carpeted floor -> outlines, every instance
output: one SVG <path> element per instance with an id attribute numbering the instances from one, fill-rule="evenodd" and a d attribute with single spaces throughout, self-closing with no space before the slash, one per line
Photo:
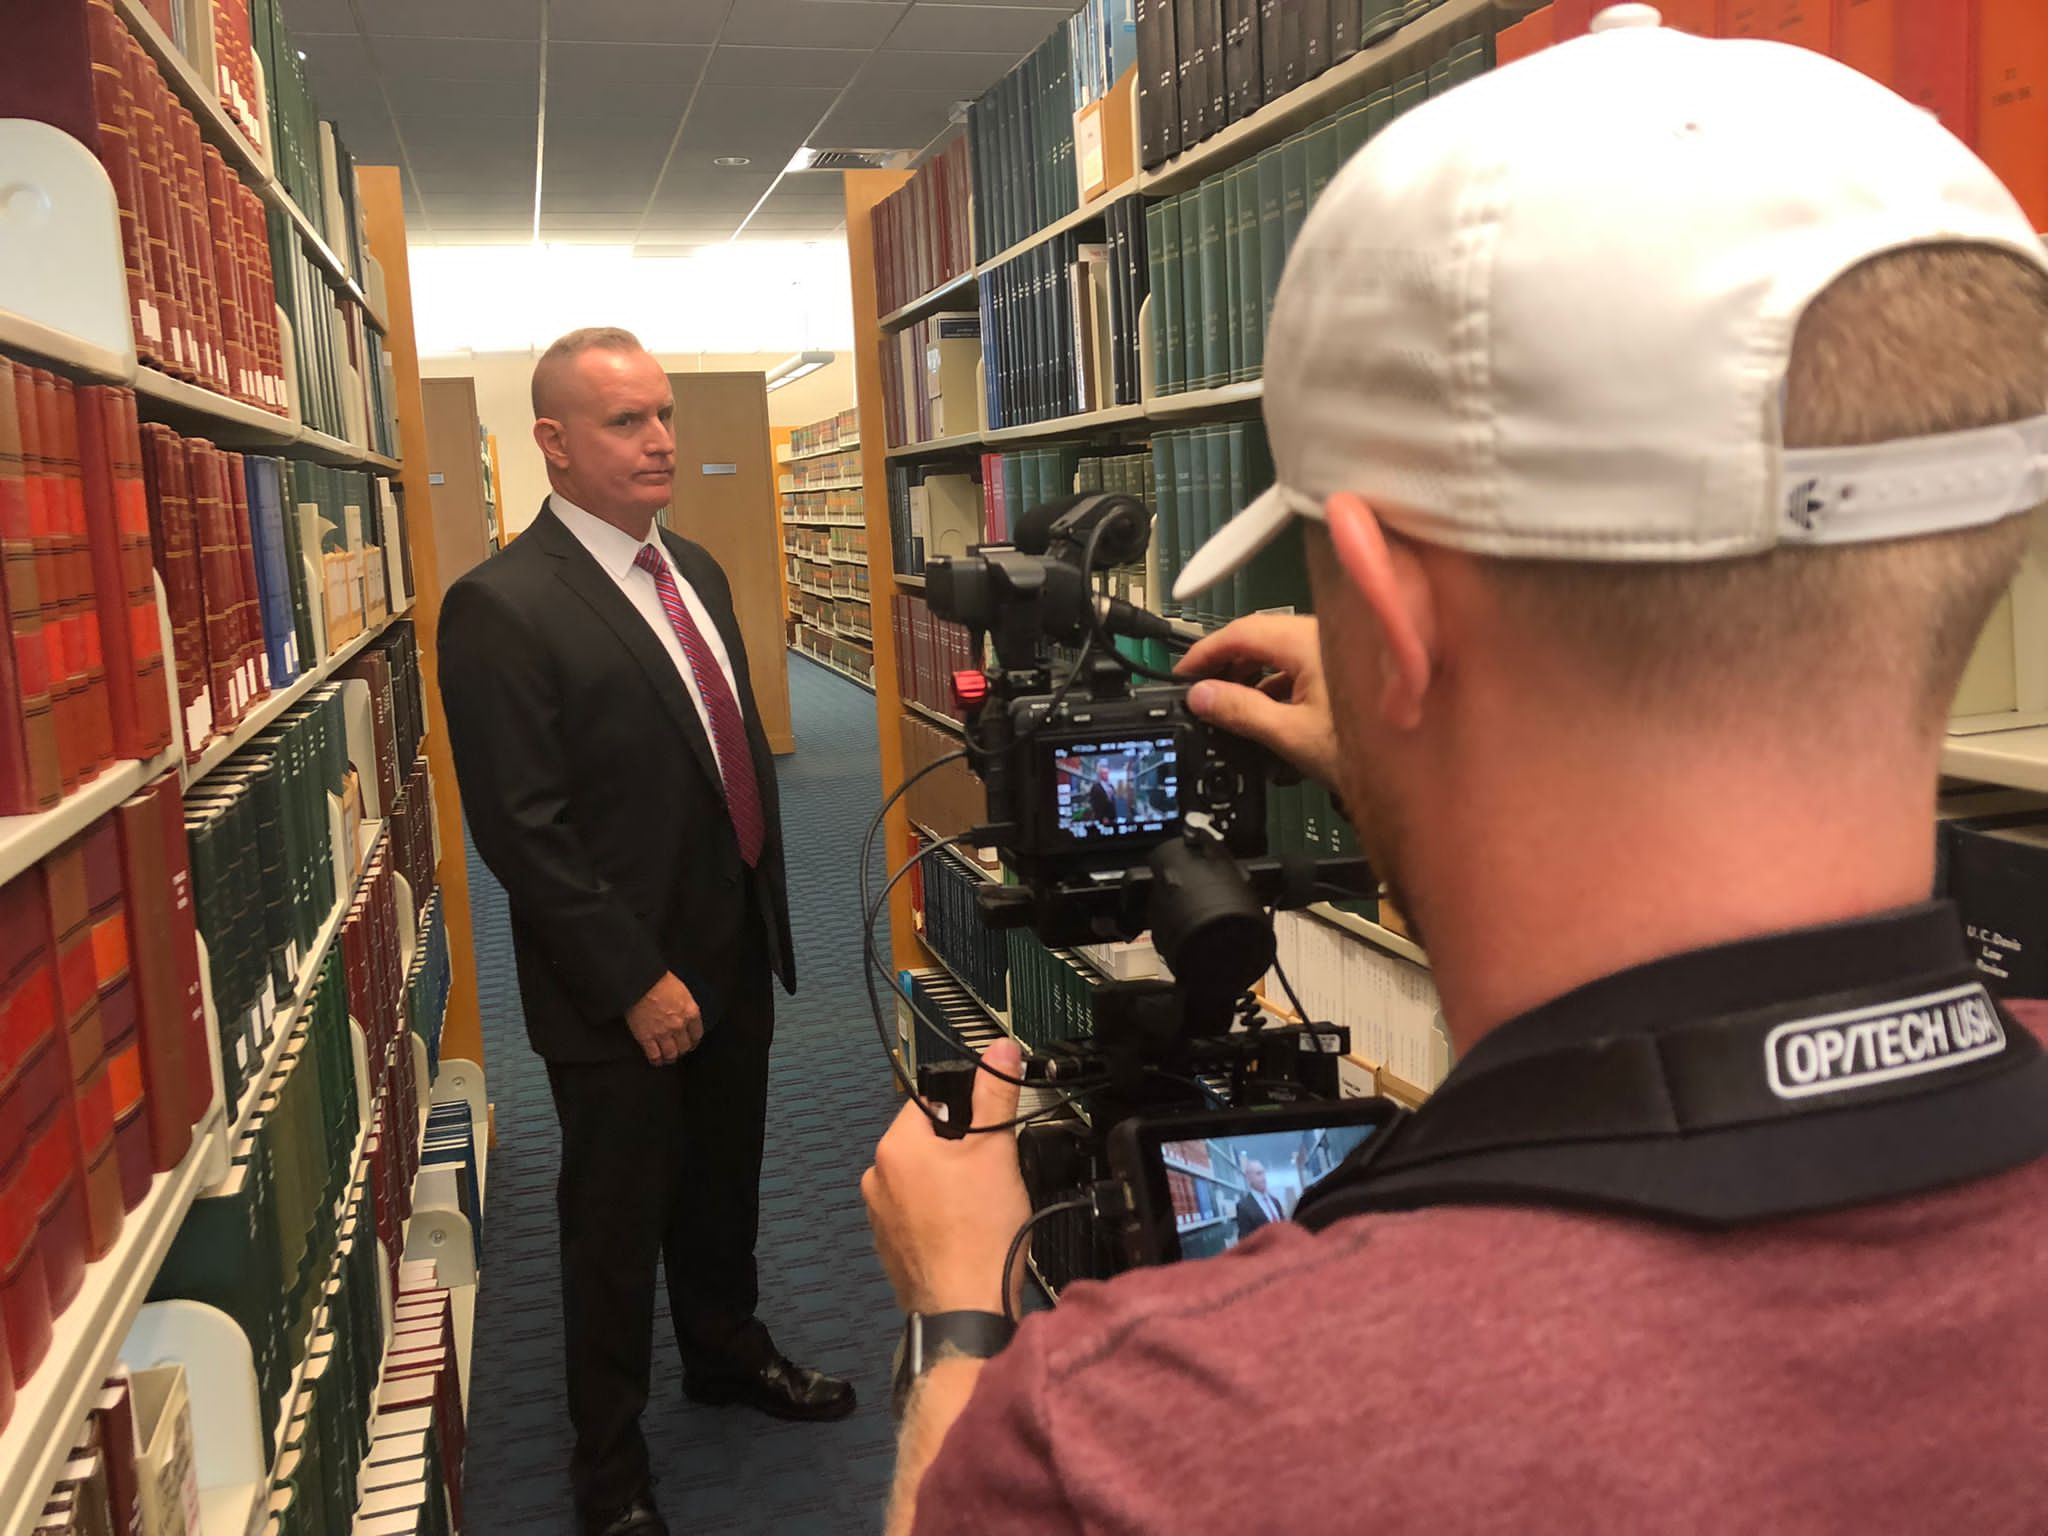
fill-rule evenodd
<path id="1" fill-rule="evenodd" d="M 886 1389 L 897 1317 L 873 1251 L 857 1191 L 858 1178 L 897 1104 L 860 984 L 856 873 L 859 838 L 880 797 L 873 695 L 794 655 L 788 662 L 797 752 L 777 760 L 801 987 L 794 998 L 779 993 L 762 1202 L 761 1314 L 791 1357 L 855 1379 L 861 1407 L 849 1421 L 823 1426 L 782 1425 L 743 1410 L 700 1408 L 683 1400 L 662 1297 L 657 1321 L 653 1395 L 645 1420 L 664 1512 L 675 1532 L 866 1533 L 878 1530 L 894 1452 Z M 500 1139 L 488 1170 L 485 1259 L 473 1355 L 465 1528 L 473 1536 L 561 1536 L 574 1530 L 565 1472 L 571 1441 L 563 1399 L 553 1188 L 557 1169 L 556 1130 L 543 1069 L 523 1037 L 504 893 L 471 850 L 469 863 L 488 1079 Z"/>

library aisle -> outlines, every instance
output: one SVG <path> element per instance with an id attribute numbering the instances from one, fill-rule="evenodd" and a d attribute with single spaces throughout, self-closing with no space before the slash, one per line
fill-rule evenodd
<path id="1" fill-rule="evenodd" d="M 823 665 L 800 659 L 790 667 L 791 715 L 802 750 L 776 760 L 790 868 L 807 872 L 790 890 L 800 990 L 778 999 L 766 1156 L 761 1192 L 762 1315 L 789 1354 L 855 1380 L 861 1407 L 839 1425 L 773 1424 L 751 1413 L 685 1404 L 668 1334 L 666 1295 L 658 1300 L 654 1385 L 644 1422 L 664 1508 L 691 1532 L 871 1533 L 886 1494 L 894 1450 L 886 1390 L 897 1317 L 854 1190 L 870 1151 L 898 1105 L 877 1060 L 859 968 L 856 879 L 860 836 L 879 798 L 873 696 Z M 488 1318 L 476 1333 L 468 1476 L 472 1529 L 498 1536 L 549 1536 L 568 1527 L 569 1427 L 562 1401 L 560 1303 L 553 1198 L 558 1151 L 544 1068 L 524 1040 L 504 893 L 472 851 L 470 861 L 480 1000 L 501 1137 L 492 1161 L 487 1213 L 492 1269 Z"/>

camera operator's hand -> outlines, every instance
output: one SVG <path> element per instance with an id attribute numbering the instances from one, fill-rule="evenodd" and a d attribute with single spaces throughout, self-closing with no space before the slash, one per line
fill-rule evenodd
<path id="1" fill-rule="evenodd" d="M 1321 658 L 1317 621 L 1311 617 L 1259 613 L 1238 620 L 1193 646 L 1175 670 L 1183 677 L 1202 677 L 1190 692 L 1189 707 L 1202 720 L 1267 746 L 1306 775 L 1330 787 L 1336 786 L 1339 756 Z M 1256 666 L 1268 667 L 1274 673 L 1254 688 L 1216 676 Z"/>
<path id="2" fill-rule="evenodd" d="M 703 1029 L 700 1011 L 686 984 L 669 972 L 626 1012 L 626 1021 L 651 1066 L 668 1065 L 694 1049 L 702 1039 Z"/>
<path id="3" fill-rule="evenodd" d="M 861 1184 L 876 1245 L 901 1309 L 929 1313 L 957 1310 L 1003 1311 L 1002 1269 L 1011 1241 L 1032 1212 L 1021 1174 L 1015 1135 L 1008 1129 L 951 1140 L 940 1138 L 915 1103 L 906 1104 L 880 1143 Z M 972 1124 L 995 1126 L 1013 1120 L 1018 1110 L 1019 1088 L 982 1071 L 974 1077 Z M 1021 1075 L 1022 1055 L 1013 1041 L 993 1043 L 983 1055 L 984 1064 L 1013 1078 Z M 1012 1276 L 1012 1304 L 1022 1282 Z"/>

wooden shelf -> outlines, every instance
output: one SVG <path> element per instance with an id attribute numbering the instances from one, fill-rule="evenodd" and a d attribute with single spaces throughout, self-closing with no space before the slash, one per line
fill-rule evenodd
<path id="1" fill-rule="evenodd" d="M 1147 411 L 1141 403 L 1076 414 L 1008 428 L 990 429 L 981 440 L 992 446 L 1083 433 L 1145 419 Z"/>
<path id="2" fill-rule="evenodd" d="M 815 449 L 801 454 L 793 453 L 777 461 L 781 464 L 798 463 L 858 450 L 861 445 L 858 439 L 828 448 Z"/>
<path id="3" fill-rule="evenodd" d="M 231 448 L 251 448 L 343 467 L 369 467 L 393 473 L 401 471 L 400 462 L 238 400 L 176 378 L 151 366 L 137 367 L 132 383 L 140 400 L 150 403 L 144 413 L 151 421 L 159 419 L 189 435 L 202 436 Z"/>
<path id="4" fill-rule="evenodd" d="M 177 1168 L 156 1176 L 139 1206 L 126 1214 L 115 1248 L 86 1270 L 83 1287 L 55 1323 L 50 1348 L 34 1374 L 17 1395 L 11 1419 L 0 1436 L 0 1531 L 27 1532 L 42 1508 L 91 1403 L 117 1359 L 122 1343 L 198 1190 L 202 1170 L 217 1157 L 225 1157 L 221 1106 L 216 1102 Z"/>
<path id="5" fill-rule="evenodd" d="M 1342 910 L 1328 903 L 1317 903 L 1306 909 L 1311 914 L 1363 940 L 1388 953 L 1426 968 L 1429 964 L 1427 953 L 1412 941 L 1375 922 Z"/>
<path id="6" fill-rule="evenodd" d="M 801 494 L 864 489 L 861 480 L 846 482 L 838 482 L 788 487 L 781 489 L 780 494 L 786 496 Z"/>
<path id="7" fill-rule="evenodd" d="M 386 824 L 381 820 L 367 819 L 360 824 L 356 872 L 320 928 L 301 963 L 291 996 L 279 1007 L 263 1063 L 249 1077 L 229 1125 L 228 1146 L 234 1147 L 249 1128 L 257 1105 L 266 1092 L 297 1021 L 317 985 L 325 957 L 339 933 L 354 902 L 369 862 L 367 855 Z"/>
<path id="8" fill-rule="evenodd" d="M 926 585 L 926 580 L 923 574 L 919 573 L 911 574 L 898 574 L 894 576 L 894 581 L 901 587 L 914 590 L 923 590 Z"/>
<path id="9" fill-rule="evenodd" d="M 964 728 L 960 722 L 911 698 L 902 700 L 904 709 L 919 716 L 956 736 L 964 736 Z"/>
<path id="10" fill-rule="evenodd" d="M 1447 0 L 1326 72 L 1138 177 L 1141 189 L 1157 196 L 1183 191 L 1219 169 L 1241 161 L 1363 97 L 1377 85 L 1391 84 L 1399 72 L 1394 66 L 1413 51 L 1491 14 L 1504 26 L 1535 7 L 1536 0 Z"/>
<path id="11" fill-rule="evenodd" d="M 1946 738 L 1943 747 L 1941 765 L 1944 774 L 2016 788 L 2048 792 L 2048 726 L 2037 727 Z"/>
<path id="12" fill-rule="evenodd" d="M 136 363 L 132 351 L 124 355 L 51 328 L 5 308 L 0 308 L 0 351 L 30 353 L 42 361 L 96 382 L 126 384 L 132 379 Z"/>
<path id="13" fill-rule="evenodd" d="M 892 331 L 949 307 L 952 301 L 971 295 L 978 297 L 978 271 L 970 270 L 951 279 L 916 299 L 879 319 L 878 324 L 882 331 Z"/>
<path id="14" fill-rule="evenodd" d="M 979 432 L 947 436 L 889 449 L 886 456 L 893 460 L 933 456 L 965 450 L 976 450 L 982 446 L 983 438 Z"/>
<path id="15" fill-rule="evenodd" d="M 285 213 L 332 287 L 361 306 L 372 324 L 381 332 L 389 327 L 322 235 L 274 175 L 268 155 L 256 148 L 227 114 L 210 84 L 202 79 L 184 55 L 147 12 L 141 0 L 114 0 L 114 5 L 131 32 L 160 67 L 171 90 L 197 119 L 203 138 L 220 149 L 232 168 L 268 203 Z"/>
<path id="16" fill-rule="evenodd" d="M 1109 206 L 1141 189 L 1144 184 L 1143 174 L 1132 177 L 1093 200 L 1060 217 L 978 265 L 976 271 L 981 274 L 988 274 L 1006 263 L 1065 232 L 1093 219 L 1101 217 Z"/>
<path id="17" fill-rule="evenodd" d="M 781 520 L 786 524 L 809 526 L 855 528 L 864 528 L 866 523 L 856 520 L 785 514 Z"/>
<path id="18" fill-rule="evenodd" d="M 147 760 L 128 760 L 110 766 L 48 811 L 0 818 L 0 886 L 16 878 L 139 791 L 144 784 L 173 765 L 175 747 Z"/>
<path id="19" fill-rule="evenodd" d="M 1259 378 L 1212 388 L 1155 396 L 1144 402 L 1146 417 L 1154 421 L 1168 421 L 1236 411 L 1248 405 L 1257 406 L 1263 399 L 1263 379 Z"/>
<path id="20" fill-rule="evenodd" d="M 257 703 L 231 731 L 210 741 L 196 759 L 184 768 L 183 781 L 187 788 L 207 776 L 243 746 L 247 744 L 314 687 L 328 679 L 389 626 L 406 615 L 409 610 L 392 615 L 342 644 L 334 653 L 290 683 Z"/>

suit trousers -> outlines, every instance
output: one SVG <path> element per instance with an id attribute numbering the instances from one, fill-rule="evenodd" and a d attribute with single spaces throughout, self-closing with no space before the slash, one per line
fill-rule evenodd
<path id="1" fill-rule="evenodd" d="M 755 1252 L 773 1006 L 767 944 L 758 917 L 749 916 L 736 996 L 694 1051 L 668 1067 L 635 1060 L 547 1064 L 563 1144 L 557 1192 L 568 1404 L 576 1439 L 570 1476 L 580 1514 L 603 1515 L 622 1507 L 647 1481 L 651 1467 L 639 1420 L 649 1397 L 657 1265 L 664 1271 L 678 1350 L 687 1370 L 745 1370 L 765 1364 L 771 1344 L 754 1314 L 758 1296 Z"/>

